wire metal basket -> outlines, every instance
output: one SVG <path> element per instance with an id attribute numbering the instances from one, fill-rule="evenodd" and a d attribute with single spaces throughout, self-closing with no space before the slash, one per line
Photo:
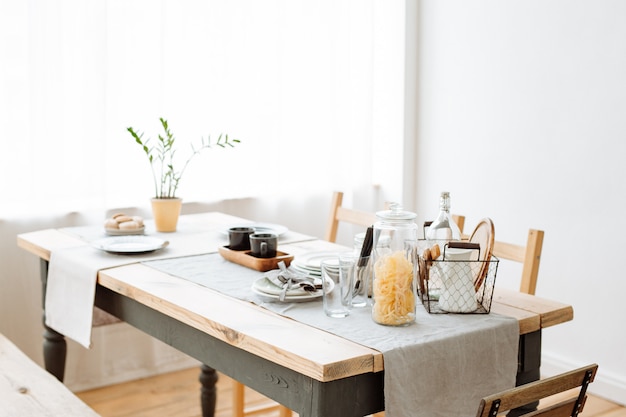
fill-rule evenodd
<path id="1" fill-rule="evenodd" d="M 422 302 L 428 312 L 436 314 L 446 313 L 469 314 L 488 314 L 491 309 L 499 259 L 492 255 L 488 260 L 480 260 L 480 248 L 478 244 L 466 242 L 450 242 L 444 244 L 443 254 L 435 260 L 429 259 L 428 253 L 419 256 L 419 281 L 418 292 Z M 453 252 L 458 249 L 456 255 L 462 253 L 462 256 L 453 256 Z"/>

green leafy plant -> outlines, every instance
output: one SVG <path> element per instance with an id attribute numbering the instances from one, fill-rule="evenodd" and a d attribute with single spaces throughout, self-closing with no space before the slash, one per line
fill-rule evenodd
<path id="1" fill-rule="evenodd" d="M 197 147 L 191 144 L 191 154 L 183 164 L 182 169 L 178 170 L 175 168 L 176 140 L 169 127 L 167 120 L 160 118 L 160 122 L 163 128 L 164 134 L 159 134 L 155 145 L 153 146 L 150 138 L 143 140 L 143 133 L 136 132 L 134 128 L 130 127 L 127 128 L 137 144 L 141 146 L 149 161 L 153 177 L 155 190 L 155 198 L 176 198 L 176 193 L 181 179 L 188 165 L 192 159 L 202 151 L 212 147 L 210 136 L 205 140 L 202 136 L 199 147 Z M 228 147 L 232 147 L 241 141 L 234 139 L 229 139 L 228 134 L 220 134 L 215 145 L 223 148 Z"/>

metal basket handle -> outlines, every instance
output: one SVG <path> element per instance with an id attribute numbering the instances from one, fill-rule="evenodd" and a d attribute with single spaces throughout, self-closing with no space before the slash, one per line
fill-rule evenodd
<path id="1" fill-rule="evenodd" d="M 471 242 L 463 241 L 448 241 L 444 246 L 443 255 L 442 259 L 445 260 L 446 258 L 445 254 L 446 248 L 455 249 L 463 249 L 478 250 L 478 259 L 480 259 L 480 244 Z"/>

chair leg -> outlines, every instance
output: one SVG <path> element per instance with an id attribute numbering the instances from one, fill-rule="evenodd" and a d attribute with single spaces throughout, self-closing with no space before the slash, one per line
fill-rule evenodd
<path id="1" fill-rule="evenodd" d="M 292 417 L 293 413 L 290 409 L 282 405 L 275 403 L 250 408 L 246 411 L 245 400 L 245 385 L 233 380 L 232 387 L 232 405 L 233 417 L 244 417 L 265 411 L 278 410 L 279 412 L 279 417 Z"/>
<path id="2" fill-rule="evenodd" d="M 244 417 L 244 406 L 245 408 L 244 392 L 245 386 L 237 381 L 233 381 L 232 387 L 233 391 L 232 402 L 233 417 Z"/>
<path id="3" fill-rule="evenodd" d="M 292 417 L 292 411 L 288 408 L 282 405 L 280 405 L 279 408 L 279 417 Z"/>

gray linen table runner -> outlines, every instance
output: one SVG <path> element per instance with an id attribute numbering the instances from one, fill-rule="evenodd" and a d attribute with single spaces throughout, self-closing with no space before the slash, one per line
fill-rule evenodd
<path id="1" fill-rule="evenodd" d="M 343 319 L 329 318 L 324 314 L 320 299 L 303 303 L 277 303 L 265 301 L 251 291 L 252 283 L 266 274 L 226 261 L 218 253 L 190 257 L 143 262 L 148 266 L 212 289 L 236 298 L 254 303 L 277 313 L 383 352 L 385 372 L 385 405 L 387 417 L 450 417 L 473 416 L 482 396 L 515 386 L 519 329 L 517 319 L 493 314 L 430 314 L 418 304 L 416 323 L 406 327 L 391 327 L 378 325 L 371 320 L 369 308 L 354 308 L 350 316 Z"/>

